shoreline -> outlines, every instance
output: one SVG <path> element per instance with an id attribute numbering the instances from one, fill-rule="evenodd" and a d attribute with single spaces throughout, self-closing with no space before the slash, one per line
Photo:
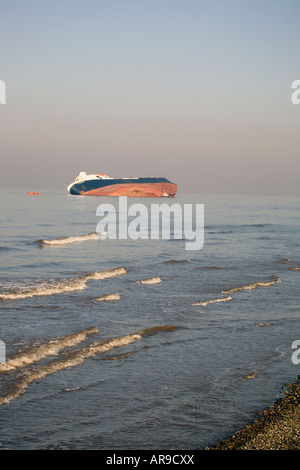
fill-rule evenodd
<path id="1" fill-rule="evenodd" d="M 247 425 L 230 437 L 222 440 L 215 444 L 206 447 L 202 450 L 300 450 L 300 374 L 291 385 L 285 384 L 286 389 L 283 397 L 277 400 L 265 410 L 261 411 L 252 424 Z"/>

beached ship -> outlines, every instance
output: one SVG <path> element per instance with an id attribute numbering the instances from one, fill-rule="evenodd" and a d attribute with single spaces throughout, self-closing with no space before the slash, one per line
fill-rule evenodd
<path id="1" fill-rule="evenodd" d="M 139 177 L 135 178 L 131 177 L 125 178 L 113 178 L 103 174 L 88 174 L 85 172 L 80 172 L 73 182 L 66 189 L 73 195 L 115 196 L 148 197 L 175 197 L 177 190 L 177 185 L 174 183 L 163 177 Z"/>

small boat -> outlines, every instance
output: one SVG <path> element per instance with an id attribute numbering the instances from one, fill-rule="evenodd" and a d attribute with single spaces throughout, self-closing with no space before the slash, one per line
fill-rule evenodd
<path id="1" fill-rule="evenodd" d="M 37 192 L 29 192 L 26 194 L 31 195 L 41 195 L 41 193 Z"/>
<path id="2" fill-rule="evenodd" d="M 80 172 L 73 182 L 67 187 L 67 191 L 73 195 L 115 196 L 146 197 L 175 197 L 177 190 L 177 185 L 164 177 L 141 177 L 135 178 L 131 177 L 125 178 L 113 178 L 103 174 L 88 174 L 85 172 Z"/>

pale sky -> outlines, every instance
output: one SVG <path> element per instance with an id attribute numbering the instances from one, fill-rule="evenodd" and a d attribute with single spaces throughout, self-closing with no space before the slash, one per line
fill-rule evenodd
<path id="1" fill-rule="evenodd" d="M 179 191 L 185 192 L 300 196 L 300 106 L 292 103 L 292 82 L 300 78 L 299 46 L 300 42 L 300 0 L 0 0 L 0 79 L 6 83 L 6 105 L 0 104 L 0 150 L 1 160 L 0 187 L 23 187 L 31 191 L 47 188 L 64 189 L 80 171 L 103 173 L 116 177 L 131 176 L 164 176 L 178 184 Z"/>

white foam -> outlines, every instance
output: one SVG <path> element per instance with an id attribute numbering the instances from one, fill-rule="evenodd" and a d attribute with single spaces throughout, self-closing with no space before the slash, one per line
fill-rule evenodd
<path id="1" fill-rule="evenodd" d="M 117 293 L 113 293 L 115 294 L 110 294 L 101 296 L 93 300 L 100 301 L 115 301 L 120 300 L 120 295 Z"/>
<path id="2" fill-rule="evenodd" d="M 161 282 L 162 281 L 160 277 L 154 277 L 152 278 L 146 279 L 137 281 L 137 283 L 146 284 L 156 284 Z"/>
<path id="3" fill-rule="evenodd" d="M 77 366 L 83 363 L 89 358 L 94 357 L 98 354 L 102 354 L 117 347 L 127 345 L 139 340 L 142 338 L 142 333 L 137 334 L 127 335 L 100 343 L 98 342 L 84 348 L 79 349 L 69 354 L 64 358 L 53 361 L 48 364 L 39 367 L 23 375 L 21 379 L 15 383 L 13 389 L 6 395 L 0 398 L 0 405 L 6 404 L 23 394 L 29 385 L 37 380 L 40 380 L 55 372 Z"/>
<path id="4" fill-rule="evenodd" d="M 191 305 L 198 306 L 205 306 L 209 304 L 219 303 L 220 302 L 224 302 L 232 300 L 233 299 L 229 296 L 227 296 L 227 297 L 215 299 L 214 300 L 210 300 L 194 303 Z"/>
<path id="5" fill-rule="evenodd" d="M 0 405 L 6 404 L 15 399 L 25 392 L 29 384 L 45 377 L 58 371 L 77 366 L 85 362 L 88 358 L 95 357 L 96 355 L 105 353 L 110 350 L 120 346 L 127 345 L 139 340 L 142 338 L 142 333 L 137 333 L 129 335 L 102 342 L 96 342 L 83 348 L 73 351 L 64 357 L 32 370 L 23 375 L 21 379 L 15 383 L 11 391 L 6 395 L 0 398 Z"/>
<path id="6" fill-rule="evenodd" d="M 16 356 L 5 363 L 0 364 L 0 373 L 19 368 L 25 367 L 46 357 L 58 354 L 61 350 L 78 344 L 84 341 L 88 335 L 99 332 L 98 328 L 92 327 L 64 337 L 56 338 L 48 340 L 40 344 L 35 345 L 27 349 L 20 351 Z"/>
<path id="7" fill-rule="evenodd" d="M 50 240 L 41 240 L 42 243 L 48 245 L 58 246 L 63 245 L 85 241 L 95 240 L 99 240 L 99 236 L 95 233 L 90 233 L 85 235 L 77 236 L 72 236 L 61 238 L 54 239 Z"/>
<path id="8" fill-rule="evenodd" d="M 24 375 L 16 381 L 9 393 L 0 398 L 0 405 L 6 404 L 15 399 L 24 393 L 30 383 L 43 378 L 58 371 L 73 367 L 81 364 L 88 359 L 107 352 L 118 347 L 131 344 L 142 339 L 143 336 L 148 336 L 161 331 L 171 332 L 178 327 L 167 325 L 149 328 L 136 333 L 126 335 L 99 342 L 95 342 L 89 345 L 69 352 L 65 354 L 61 354 L 60 358 L 43 365 L 32 366 L 24 371 Z M 71 342 L 74 344 L 75 339 L 81 335 L 85 336 L 89 332 L 94 332 L 95 327 L 76 334 Z M 71 335 L 64 338 L 59 339 L 60 349 L 64 344 L 69 345 L 70 338 L 75 335 Z M 45 358 L 45 351 L 40 355 L 40 359 Z"/>
<path id="9" fill-rule="evenodd" d="M 248 285 L 232 288 L 225 291 L 222 291 L 223 294 L 229 294 L 237 291 L 246 290 L 252 290 L 256 288 L 264 287 L 268 287 L 281 282 L 281 280 L 279 277 L 275 276 L 275 280 L 274 281 L 262 282 L 258 282 L 252 283 Z"/>
<path id="10" fill-rule="evenodd" d="M 88 280 L 90 279 L 99 280 L 106 279 L 124 274 L 126 274 L 127 271 L 124 268 L 120 267 L 121 268 L 116 268 L 112 270 L 97 272 L 92 273 L 87 275 L 83 277 Z"/>
<path id="11" fill-rule="evenodd" d="M 91 273 L 83 276 L 66 280 L 56 282 L 58 283 L 48 282 L 44 282 L 32 288 L 28 288 L 21 286 L 16 292 L 0 293 L 0 299 L 7 300 L 12 300 L 23 299 L 38 296 L 48 296 L 68 292 L 79 291 L 85 289 L 88 281 L 91 280 L 102 280 L 121 275 L 126 273 L 125 268 L 118 268 L 111 270 Z"/>

